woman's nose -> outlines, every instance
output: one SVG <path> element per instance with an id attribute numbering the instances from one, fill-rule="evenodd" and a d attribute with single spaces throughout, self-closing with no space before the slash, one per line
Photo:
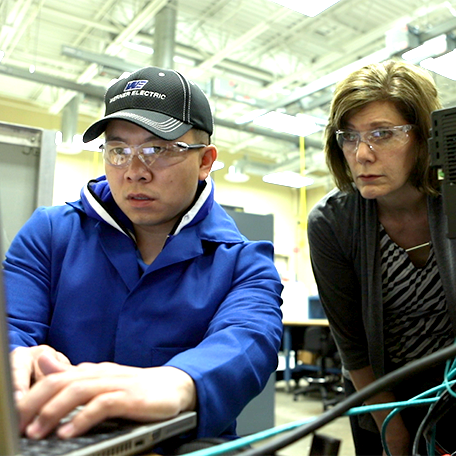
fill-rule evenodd
<path id="1" fill-rule="evenodd" d="M 369 143 L 364 140 L 360 139 L 358 147 L 356 153 L 356 158 L 359 163 L 363 163 L 367 161 L 371 161 L 375 158 L 374 151 L 372 147 Z"/>

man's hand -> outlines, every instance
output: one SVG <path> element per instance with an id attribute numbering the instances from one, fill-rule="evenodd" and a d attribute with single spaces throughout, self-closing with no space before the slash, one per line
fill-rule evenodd
<path id="1" fill-rule="evenodd" d="M 196 406 L 196 389 L 192 378 L 181 370 L 171 367 L 139 368 L 118 365 L 111 363 L 102 363 L 98 364 L 84 363 L 77 366 L 69 366 L 64 362 L 59 365 L 58 361 L 48 359 L 39 363 L 40 373 L 49 368 L 54 371 L 36 382 L 24 396 L 17 403 L 20 415 L 20 428 L 28 437 L 39 439 L 56 429 L 60 438 L 68 438 L 80 435 L 107 418 L 120 417 L 144 422 L 161 420 L 173 417 L 182 411 L 194 410 Z M 80 405 L 85 406 L 68 422 L 59 427 L 60 420 Z"/>
<path id="2" fill-rule="evenodd" d="M 66 370 L 71 365 L 67 357 L 61 353 L 46 345 L 40 345 L 32 347 L 17 347 L 11 354 L 11 361 L 13 381 L 13 385 L 16 399 L 19 400 L 23 395 L 27 393 L 32 385 L 48 374 Z"/>

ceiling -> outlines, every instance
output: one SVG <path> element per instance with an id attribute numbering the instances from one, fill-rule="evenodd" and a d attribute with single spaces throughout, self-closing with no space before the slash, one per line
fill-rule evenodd
<path id="1" fill-rule="evenodd" d="M 0 96 L 33 103 L 55 114 L 62 112 L 66 106 L 77 106 L 77 112 L 97 117 L 102 114 L 102 98 L 108 82 L 122 73 L 147 65 L 172 66 L 199 84 L 209 96 L 215 118 L 214 140 L 220 151 L 220 159 L 228 165 L 236 159 L 248 174 L 259 175 L 272 170 L 299 170 L 304 166 L 301 153 L 304 149 L 306 173 L 319 185 L 329 180 L 322 153 L 322 132 L 317 132 L 300 141 L 297 136 L 258 126 L 252 122 L 236 123 L 260 109 L 275 110 L 292 115 L 308 114 L 318 117 L 323 125 L 327 116 L 334 83 L 350 70 L 357 68 L 364 62 L 379 61 L 391 57 L 400 58 L 401 38 L 409 29 L 419 44 L 442 33 L 456 32 L 456 0 L 342 0 L 316 17 L 307 17 L 268 0 L 79 0 L 75 3 L 56 0 L 0 0 L 0 50 L 5 53 L 0 65 Z M 445 107 L 456 105 L 456 82 L 435 74 Z"/>

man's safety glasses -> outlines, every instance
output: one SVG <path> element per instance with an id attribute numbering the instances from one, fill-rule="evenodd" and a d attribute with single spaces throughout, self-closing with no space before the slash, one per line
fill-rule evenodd
<path id="1" fill-rule="evenodd" d="M 136 146 L 132 146 L 120 141 L 109 141 L 99 147 L 103 152 L 103 157 L 106 162 L 111 165 L 118 168 L 125 168 L 129 166 L 135 154 L 147 168 L 151 168 L 154 163 L 156 167 L 166 167 L 183 161 L 186 157 L 188 152 L 206 147 L 208 147 L 204 144 L 187 144 L 183 142 L 176 142 L 172 143 L 164 141 L 159 141 L 149 142 Z"/>

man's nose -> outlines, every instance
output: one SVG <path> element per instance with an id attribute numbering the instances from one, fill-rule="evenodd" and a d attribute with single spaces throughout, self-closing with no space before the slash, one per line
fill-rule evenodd
<path id="1" fill-rule="evenodd" d="M 149 168 L 141 159 L 138 153 L 134 153 L 128 166 L 126 174 L 128 178 L 134 179 L 149 178 L 151 174 L 151 170 Z"/>

